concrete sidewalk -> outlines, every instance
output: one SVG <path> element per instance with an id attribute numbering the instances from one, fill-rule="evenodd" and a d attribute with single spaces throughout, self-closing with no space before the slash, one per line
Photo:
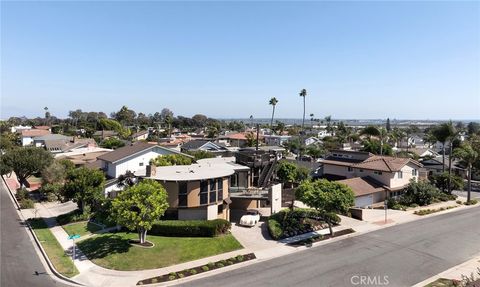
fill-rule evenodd
<path id="1" fill-rule="evenodd" d="M 463 275 L 469 277 L 473 272 L 474 278 L 480 278 L 480 276 L 477 272 L 477 268 L 480 268 L 480 254 L 474 257 L 474 258 L 463 263 L 459 265 L 453 267 L 445 271 L 425 280 L 414 285 L 413 287 L 423 287 L 432 282 L 440 278 L 451 279 L 461 280 Z"/>

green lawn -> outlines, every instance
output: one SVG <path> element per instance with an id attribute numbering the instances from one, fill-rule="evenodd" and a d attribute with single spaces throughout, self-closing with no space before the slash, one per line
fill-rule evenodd
<path id="1" fill-rule="evenodd" d="M 194 237 L 167 237 L 147 235 L 147 240 L 155 244 L 154 248 L 144 248 L 130 245 L 128 239 L 137 239 L 138 235 L 135 233 L 118 232 L 120 233 L 112 233 L 100 234 L 77 243 L 85 255 L 96 264 L 106 268 L 118 270 L 131 270 L 154 269 L 194 260 L 223 253 L 228 252 L 242 248 L 241 244 L 230 234 L 218 237 L 210 237 L 206 238 Z"/>
<path id="2" fill-rule="evenodd" d="M 33 219 L 35 220 L 30 220 L 30 224 L 47 254 L 50 260 L 53 264 L 56 270 L 65 276 L 69 277 L 73 277 L 79 273 L 72 261 L 70 256 L 66 255 L 63 249 L 51 232 L 47 227 L 46 223 L 41 219 Z"/>
<path id="3" fill-rule="evenodd" d="M 102 229 L 101 227 L 95 224 L 86 221 L 80 222 L 79 222 L 61 226 L 70 235 L 77 234 L 81 236 L 96 232 L 97 231 Z"/>

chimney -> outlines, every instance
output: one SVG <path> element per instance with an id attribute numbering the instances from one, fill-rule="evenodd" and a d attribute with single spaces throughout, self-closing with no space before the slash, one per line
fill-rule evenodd
<path id="1" fill-rule="evenodd" d="M 156 166 L 151 164 L 146 166 L 146 177 L 155 177 L 156 175 Z"/>

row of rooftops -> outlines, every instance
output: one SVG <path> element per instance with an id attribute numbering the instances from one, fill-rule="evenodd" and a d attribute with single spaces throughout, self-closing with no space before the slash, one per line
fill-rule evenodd
<path id="1" fill-rule="evenodd" d="M 410 158 L 405 158 L 375 155 L 367 152 L 336 150 L 332 150 L 328 156 L 320 162 L 324 164 L 329 164 L 338 166 L 342 166 L 386 172 L 394 172 L 399 171 L 407 164 L 411 163 L 419 167 L 423 167 L 423 165 L 419 162 Z"/>

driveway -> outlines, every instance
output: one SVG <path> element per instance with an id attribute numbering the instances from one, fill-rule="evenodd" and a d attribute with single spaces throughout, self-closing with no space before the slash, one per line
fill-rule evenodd
<path id="1" fill-rule="evenodd" d="M 232 210 L 231 217 L 232 227 L 231 231 L 234 236 L 244 247 L 250 251 L 255 251 L 269 248 L 278 246 L 279 243 L 271 239 L 269 234 L 266 220 L 268 219 L 264 214 L 270 215 L 269 210 L 257 209 L 261 212 L 262 216 L 260 222 L 253 227 L 248 227 L 242 226 L 238 224 L 241 217 L 246 211 Z"/>

